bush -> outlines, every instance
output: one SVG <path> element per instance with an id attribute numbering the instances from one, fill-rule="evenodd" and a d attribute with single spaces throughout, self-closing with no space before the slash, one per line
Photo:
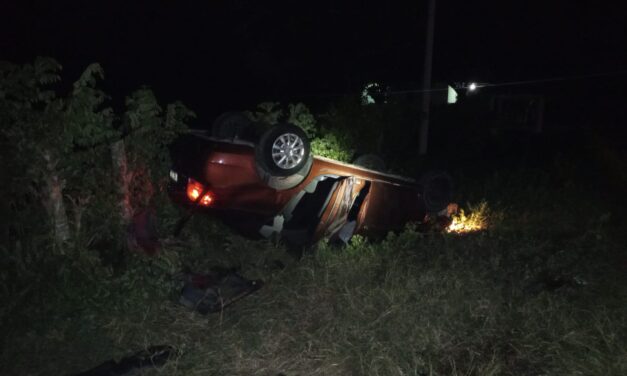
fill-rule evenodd
<path id="1" fill-rule="evenodd" d="M 4 184 L 0 188 L 3 199 L 1 232 L 0 249 L 4 255 L 0 278 L 5 284 L 2 294 L 3 301 L 11 301 L 2 314 L 3 323 L 12 318 L 31 317 L 30 312 L 50 312 L 49 297 L 61 297 L 72 306 L 91 306 L 112 287 L 105 281 L 115 277 L 110 266 L 120 262 L 128 250 L 129 234 L 126 229 L 133 216 L 148 207 L 156 207 L 161 214 L 172 213 L 165 198 L 165 185 L 169 166 L 168 145 L 175 137 L 186 129 L 184 121 L 194 114 L 179 103 L 169 104 L 164 111 L 150 90 L 141 88 L 126 99 L 126 112 L 117 114 L 108 106 L 106 94 L 96 86 L 105 74 L 98 64 L 89 65 L 67 95 L 59 94 L 52 85 L 60 81 L 60 65 L 50 58 L 39 58 L 32 63 L 21 66 L 7 63 L 0 63 L 0 121 L 6 125 L 0 132 L 3 165 L 11 166 L 2 170 Z M 20 309 L 29 312 L 26 316 L 18 313 Z M 96 300 L 83 300 L 86 295 Z"/>

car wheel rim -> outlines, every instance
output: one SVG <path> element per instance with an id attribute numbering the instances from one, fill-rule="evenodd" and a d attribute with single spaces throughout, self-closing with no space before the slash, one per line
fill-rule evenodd
<path id="1" fill-rule="evenodd" d="M 304 160 L 305 148 L 303 140 L 298 135 L 291 133 L 285 133 L 276 138 L 272 146 L 272 158 L 274 162 L 279 168 L 287 170 L 296 167 Z"/>

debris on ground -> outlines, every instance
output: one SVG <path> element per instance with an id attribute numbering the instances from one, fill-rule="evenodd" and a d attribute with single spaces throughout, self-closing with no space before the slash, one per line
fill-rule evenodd
<path id="1" fill-rule="evenodd" d="M 179 301 L 181 304 L 202 314 L 206 314 L 221 311 L 228 306 L 242 298 L 258 290 L 263 286 L 263 282 L 259 280 L 250 280 L 246 279 L 231 269 L 215 269 L 208 273 L 204 274 L 192 273 L 184 273 L 182 276 L 185 283 L 180 296 Z"/>
<path id="2" fill-rule="evenodd" d="M 90 370 L 73 375 L 75 376 L 114 376 L 125 375 L 138 369 L 150 367 L 158 367 L 164 365 L 175 352 L 174 347 L 164 345 L 153 346 L 129 356 L 125 357 L 118 361 L 110 360 Z"/>

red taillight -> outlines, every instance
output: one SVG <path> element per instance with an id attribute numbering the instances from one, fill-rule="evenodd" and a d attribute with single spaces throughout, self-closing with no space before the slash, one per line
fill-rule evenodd
<path id="1" fill-rule="evenodd" d="M 202 184 L 199 183 L 192 179 L 189 178 L 186 192 L 188 197 L 191 201 L 196 202 L 204 206 L 210 206 L 213 202 L 213 196 L 210 192 L 206 191 Z M 204 195 L 199 199 L 200 195 L 204 193 Z"/>

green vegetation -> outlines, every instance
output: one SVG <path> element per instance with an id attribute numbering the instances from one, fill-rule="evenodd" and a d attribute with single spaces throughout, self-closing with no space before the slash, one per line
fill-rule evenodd
<path id="1" fill-rule="evenodd" d="M 258 104 L 256 109 L 246 112 L 247 116 L 262 128 L 283 122 L 292 123 L 302 128 L 311 140 L 312 152 L 316 155 L 350 163 L 360 156 L 366 154 L 375 154 L 390 164 L 389 169 L 396 172 L 411 171 L 418 161 L 417 156 L 412 150 L 412 144 L 418 137 L 415 124 L 419 116 L 416 105 L 405 102 L 363 106 L 358 97 L 345 97 L 315 116 L 304 103 L 288 104 L 286 108 L 277 102 L 265 102 Z"/>
<path id="2" fill-rule="evenodd" d="M 279 103 L 271 102 L 265 102 L 259 104 L 255 110 L 246 113 L 251 120 L 255 121 L 258 126 L 265 127 L 277 124 L 284 121 L 298 126 L 303 129 L 311 141 L 311 147 L 313 154 L 349 163 L 353 161 L 355 153 L 351 145 L 354 141 L 346 132 L 336 128 L 332 129 L 321 125 L 307 107 L 303 103 L 289 104 L 286 112 Z"/>
<path id="3" fill-rule="evenodd" d="M 146 90 L 130 96 L 125 113 L 116 116 L 93 103 L 79 116 L 69 112 L 73 96 L 14 112 L 5 100 L 0 115 L 3 122 L 2 144 L 4 164 L 2 194 L 2 239 L 0 254 L 2 350 L 0 364 L 3 375 L 54 375 L 75 373 L 152 345 L 167 344 L 176 347 L 179 353 L 160 370 L 147 370 L 142 374 L 195 375 L 609 375 L 627 375 L 627 260 L 620 212 L 596 184 L 562 159 L 547 162 L 543 169 L 506 169 L 477 173 L 457 171 L 459 196 L 468 217 L 481 212 L 488 226 L 485 231 L 461 235 L 417 232 L 411 227 L 378 243 L 356 237 L 348 247 L 338 248 L 322 242 L 295 261 L 278 242 L 244 240 L 210 218 L 195 216 L 178 239 L 170 238 L 178 212 L 168 204 L 159 187 L 167 165 L 162 146 L 173 136 L 167 125 L 173 113 L 156 111 L 156 100 Z M 132 201 L 133 208 L 156 207 L 163 249 L 153 258 L 127 249 L 120 200 L 110 142 L 124 139 L 131 171 L 144 171 L 137 165 L 151 168 L 143 175 L 154 193 L 150 202 Z M 265 280 L 265 287 L 221 313 L 203 317 L 176 303 L 181 284 L 175 276 L 183 269 L 206 271 L 213 266 L 238 267 L 245 277 Z M 63 200 L 71 230 L 67 240 L 56 237 L 54 215 L 42 202 L 50 190 L 38 190 L 50 173 L 37 151 L 40 143 L 60 154 L 56 172 L 65 180 Z M 82 134 L 87 123 L 99 126 L 83 138 L 73 137 L 73 141 L 43 143 L 49 137 L 30 128 L 51 114 L 77 119 L 72 134 Z M 75 201 L 82 196 L 93 197 L 85 203 L 78 233 Z M 16 99 L 6 82 L 10 74 L 2 71 L 0 96 Z M 129 140 L 142 125 L 148 126 L 152 140 L 143 145 L 144 136 Z M 83 165 L 92 159 L 109 163 Z M 32 132 L 15 138 L 11 132 Z M 60 121 L 54 126 L 69 127 L 67 121 Z"/>

